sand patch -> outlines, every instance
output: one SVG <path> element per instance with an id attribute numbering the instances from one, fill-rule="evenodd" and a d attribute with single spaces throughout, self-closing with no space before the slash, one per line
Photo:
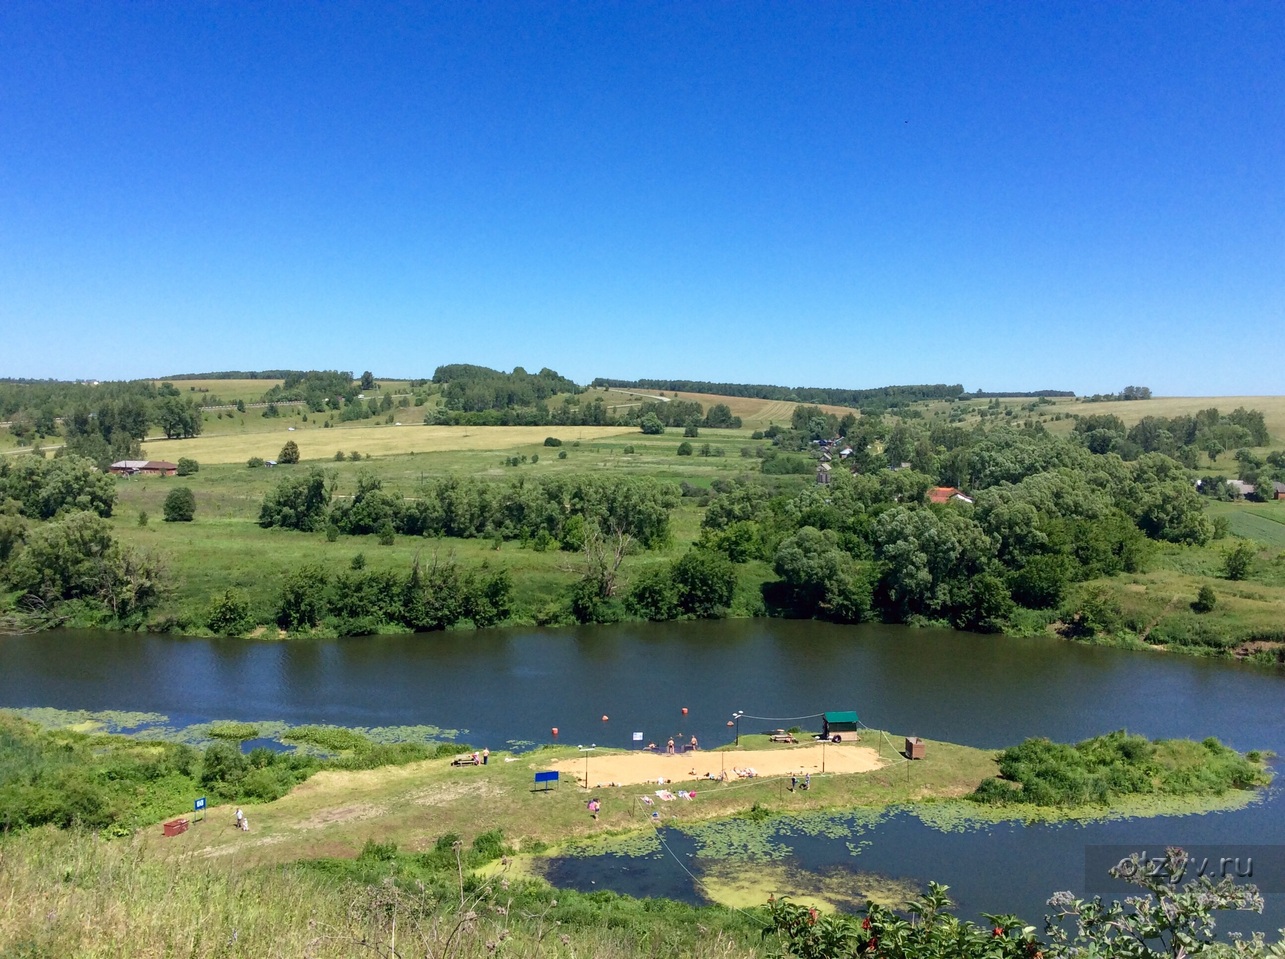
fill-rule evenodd
<path id="1" fill-rule="evenodd" d="M 625 753 L 592 753 L 588 760 L 589 784 L 596 789 L 614 784 L 627 785 L 666 782 L 686 782 L 718 777 L 725 771 L 728 782 L 740 779 L 735 770 L 752 770 L 760 777 L 799 775 L 826 773 L 857 773 L 873 771 L 886 764 L 873 747 L 846 744 L 809 744 L 769 750 L 697 751 L 672 756 L 648 751 Z M 553 762 L 547 767 L 584 785 L 586 760 L 580 757 Z"/>

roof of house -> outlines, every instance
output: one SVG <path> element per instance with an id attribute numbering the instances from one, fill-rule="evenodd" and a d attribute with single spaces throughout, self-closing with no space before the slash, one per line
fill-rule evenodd
<path id="1" fill-rule="evenodd" d="M 1278 494 L 1285 494 L 1285 483 L 1277 482 L 1273 482 L 1274 491 Z"/>
<path id="2" fill-rule="evenodd" d="M 928 490 L 928 497 L 930 502 L 935 503 L 947 503 L 951 498 L 956 498 L 970 503 L 974 500 L 964 494 L 958 488 L 952 487 L 933 487 Z"/>
<path id="3" fill-rule="evenodd" d="M 1235 492 L 1243 496 L 1252 495 L 1256 489 L 1254 485 L 1237 479 L 1228 479 L 1227 486 Z"/>
<path id="4" fill-rule="evenodd" d="M 111 464 L 110 469 L 139 470 L 149 469 L 160 470 L 177 470 L 177 465 L 167 461 L 133 460 L 123 460 Z"/>

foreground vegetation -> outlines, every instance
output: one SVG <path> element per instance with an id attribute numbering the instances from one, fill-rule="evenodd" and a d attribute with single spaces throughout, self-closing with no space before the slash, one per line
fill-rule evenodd
<path id="1" fill-rule="evenodd" d="M 232 744 L 259 731 L 250 724 L 215 724 L 209 733 L 227 740 L 198 752 L 186 746 L 38 727 L 0 714 L 0 807 L 8 817 L 0 844 L 7 908 L 0 912 L 0 954 L 28 957 L 119 955 L 124 942 L 135 956 L 384 955 L 479 956 L 502 952 L 522 956 L 759 956 L 783 950 L 796 956 L 972 956 L 1084 955 L 1111 942 L 1110 955 L 1150 955 L 1120 951 L 1127 921 L 1097 905 L 1060 900 L 1045 940 L 1014 917 L 991 917 L 982 928 L 950 915 L 945 891 L 935 886 L 911 908 L 912 925 L 886 906 L 869 905 L 861 919 L 832 916 L 783 900 L 744 910 L 551 889 L 520 864 L 570 837 L 613 836 L 650 828 L 625 796 L 604 795 L 601 820 L 587 816 L 579 791 L 531 792 L 529 771 L 574 750 L 541 750 L 528 761 L 505 762 L 497 753 L 487 767 L 457 768 L 425 746 L 383 748 L 350 731 L 323 727 L 293 729 L 288 738 L 338 752 L 329 759 L 256 750 L 244 758 Z M 704 787 L 700 801 L 666 811 L 680 821 L 739 815 L 752 817 L 960 795 L 998 771 L 991 753 L 933 742 L 929 759 L 915 763 L 913 788 L 897 773 L 819 776 L 810 791 L 786 794 L 773 782 L 755 783 L 750 791 Z M 1218 772 L 1186 783 L 1176 774 L 1165 785 L 1174 794 L 1244 787 L 1261 781 L 1261 769 L 1215 743 L 1155 743 L 1115 734 L 1072 748 L 1102 759 L 1126 779 L 1161 768 L 1192 771 L 1192 750 L 1219 756 Z M 1253 907 L 1253 894 L 1227 889 L 1188 900 L 1166 887 L 1161 911 L 1170 927 L 1212 942 L 1202 924 L 1213 904 Z M 176 839 L 160 839 L 155 823 L 187 808 L 197 791 L 215 799 L 202 820 Z M 232 804 L 244 804 L 253 826 L 248 835 L 230 827 Z M 1049 748 L 1034 740 L 1001 755 L 1000 772 L 1012 756 Z M 78 797 L 75 806 L 50 815 L 63 793 Z M 742 736 L 749 749 L 768 746 L 766 737 Z M 264 770 L 273 777 L 273 788 L 261 791 Z"/>

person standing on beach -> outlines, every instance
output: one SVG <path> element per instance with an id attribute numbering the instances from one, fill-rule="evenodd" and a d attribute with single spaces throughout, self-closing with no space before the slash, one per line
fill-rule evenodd
<path id="1" fill-rule="evenodd" d="M 667 754 L 672 755 L 675 753 L 675 742 L 672 737 L 668 740 L 667 747 Z"/>

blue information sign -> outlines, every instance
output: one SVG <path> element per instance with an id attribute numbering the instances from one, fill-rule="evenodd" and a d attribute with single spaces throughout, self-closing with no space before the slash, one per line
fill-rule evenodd
<path id="1" fill-rule="evenodd" d="M 200 797 L 195 800 L 194 805 L 194 811 L 203 811 L 206 807 L 206 797 Z"/>

